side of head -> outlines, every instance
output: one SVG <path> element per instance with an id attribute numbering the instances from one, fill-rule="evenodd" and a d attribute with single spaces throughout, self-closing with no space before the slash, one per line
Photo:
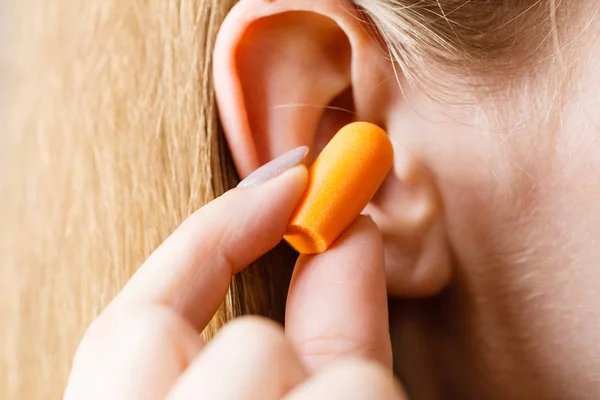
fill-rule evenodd
<path id="1" fill-rule="evenodd" d="M 598 49 L 592 38 L 598 34 L 598 20 L 590 17 L 591 1 L 568 11 L 551 1 L 514 1 L 501 3 L 461 3 L 372 1 L 302 0 L 277 1 L 245 0 L 236 5 L 223 24 L 216 45 L 214 71 L 216 92 L 223 126 L 238 171 L 242 177 L 261 164 L 295 146 L 308 145 L 314 157 L 341 125 L 354 120 L 372 121 L 385 127 L 395 145 L 395 167 L 366 211 L 372 215 L 384 234 L 389 293 L 395 298 L 392 317 L 397 354 L 396 367 L 415 396 L 500 398 L 562 395 L 579 397 L 595 387 L 591 368 L 600 351 L 593 338 L 593 315 L 600 313 L 591 295 L 599 280 L 600 247 L 590 244 L 600 236 L 600 229 L 588 222 L 600 214 L 597 128 L 600 118 L 594 113 L 600 81 L 594 76 Z M 557 372 L 555 359 L 568 364 L 569 375 Z M 579 390 L 572 387 L 573 374 L 577 375 Z"/>

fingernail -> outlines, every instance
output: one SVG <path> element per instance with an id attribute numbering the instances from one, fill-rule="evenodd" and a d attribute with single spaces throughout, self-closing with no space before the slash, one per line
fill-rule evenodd
<path id="1" fill-rule="evenodd" d="M 366 217 L 374 221 L 373 218 L 370 213 L 362 212 L 361 215 Z"/>
<path id="2" fill-rule="evenodd" d="M 309 150 L 307 146 L 300 146 L 278 157 L 257 169 L 239 183 L 238 188 L 251 187 L 258 186 L 280 175 L 287 170 L 301 163 L 307 155 Z"/>

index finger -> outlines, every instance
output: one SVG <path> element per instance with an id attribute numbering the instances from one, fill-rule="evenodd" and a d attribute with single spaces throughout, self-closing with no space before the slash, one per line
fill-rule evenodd
<path id="1" fill-rule="evenodd" d="M 121 309 L 150 304 L 166 305 L 184 317 L 198 330 L 204 329 L 225 297 L 233 275 L 281 242 L 289 220 L 306 187 L 308 176 L 307 167 L 300 165 L 257 187 L 233 189 L 194 213 L 155 251 L 135 274 L 107 309 Z"/>
<path id="2" fill-rule="evenodd" d="M 390 369 L 392 365 L 392 356 L 389 329 L 386 285 L 383 244 L 381 234 L 373 221 L 366 217 L 359 217 L 334 244 L 330 249 L 321 254 L 300 257 L 295 267 L 289 292 L 286 310 L 286 334 L 293 342 L 308 368 L 318 370 L 339 357 L 356 356 L 377 361 Z"/>

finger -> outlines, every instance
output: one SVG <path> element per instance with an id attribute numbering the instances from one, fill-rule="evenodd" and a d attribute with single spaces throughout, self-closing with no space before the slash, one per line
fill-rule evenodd
<path id="1" fill-rule="evenodd" d="M 237 272 L 274 247 L 282 238 L 289 220 L 306 187 L 308 176 L 305 166 L 297 166 L 258 187 L 234 189 L 202 208 L 187 219 L 149 258 L 128 283 L 110 307 L 122 309 L 143 304 L 163 304 L 169 306 L 186 318 L 199 330 L 204 328 L 226 295 L 233 274 Z"/>
<path id="2" fill-rule="evenodd" d="M 234 400 L 241 399 L 259 399 L 264 400 L 279 399 L 306 378 L 307 374 L 281 328 L 272 322 L 254 317 L 237 319 L 225 326 L 221 332 L 206 348 L 181 377 L 174 387 L 168 398 L 173 400 L 204 399 Z"/>
<path id="3" fill-rule="evenodd" d="M 182 317 L 166 307 L 151 306 L 120 315 L 112 321 L 110 329 L 97 331 L 94 325 L 88 331 L 77 352 L 69 382 L 64 399 L 123 399 L 142 400 L 163 399 L 177 379 L 201 350 L 204 344 L 195 329 Z"/>
<path id="4" fill-rule="evenodd" d="M 332 360 L 342 356 L 359 356 L 378 361 L 391 369 L 392 357 L 388 323 L 388 315 L 383 248 L 381 234 L 371 219 L 366 217 L 360 217 L 345 232 L 328 251 L 318 255 L 300 257 L 295 268 L 290 288 L 286 310 L 286 335 L 291 339 L 305 364 L 312 370 L 319 369 Z"/>
<path id="5" fill-rule="evenodd" d="M 383 400 L 405 400 L 406 397 L 390 370 L 383 368 L 379 364 L 366 362 L 358 360 L 341 360 L 339 362 L 312 378 L 293 390 L 284 400 L 330 399 L 335 400 L 370 400 L 374 399 Z"/>

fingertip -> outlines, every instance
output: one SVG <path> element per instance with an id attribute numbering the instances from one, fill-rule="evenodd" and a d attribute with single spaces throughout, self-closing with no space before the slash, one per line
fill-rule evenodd
<path id="1" fill-rule="evenodd" d="M 267 198 L 260 201 L 276 205 L 287 205 L 288 210 L 281 210 L 291 213 L 296 207 L 305 191 L 308 184 L 309 175 L 307 167 L 302 163 L 284 171 L 275 177 L 258 186 L 242 186 L 232 189 L 228 194 L 235 196 L 240 193 L 245 192 L 250 195 L 267 196 Z"/>
<path id="2" fill-rule="evenodd" d="M 278 174 L 260 184 L 254 185 L 244 185 L 242 181 L 236 188 L 232 189 L 233 192 L 246 191 L 268 191 L 271 187 L 283 185 L 296 186 L 304 186 L 303 190 L 308 182 L 308 168 L 303 164 L 299 164 L 279 172 Z"/>
<path id="3" fill-rule="evenodd" d="M 272 188 L 276 188 L 280 190 L 286 190 L 290 192 L 290 195 L 296 196 L 299 200 L 306 189 L 308 183 L 309 173 L 307 168 L 304 164 L 300 164 L 285 171 L 280 175 L 273 179 L 265 183 L 265 190 L 268 191 Z"/>
<path id="4" fill-rule="evenodd" d="M 383 238 L 382 234 L 377 225 L 372 218 L 368 215 L 363 215 L 361 214 L 348 228 L 340 237 L 338 240 L 344 240 L 349 238 L 356 234 L 362 234 L 370 236 L 374 240 L 378 241 L 383 242 Z"/>
<path id="5" fill-rule="evenodd" d="M 352 257 L 352 255 L 357 258 L 366 257 L 368 258 L 381 256 L 382 260 L 378 264 L 383 265 L 383 236 L 376 224 L 369 216 L 360 215 L 342 234 L 322 256 L 328 256 L 341 251 L 346 253 L 345 257 Z"/>

